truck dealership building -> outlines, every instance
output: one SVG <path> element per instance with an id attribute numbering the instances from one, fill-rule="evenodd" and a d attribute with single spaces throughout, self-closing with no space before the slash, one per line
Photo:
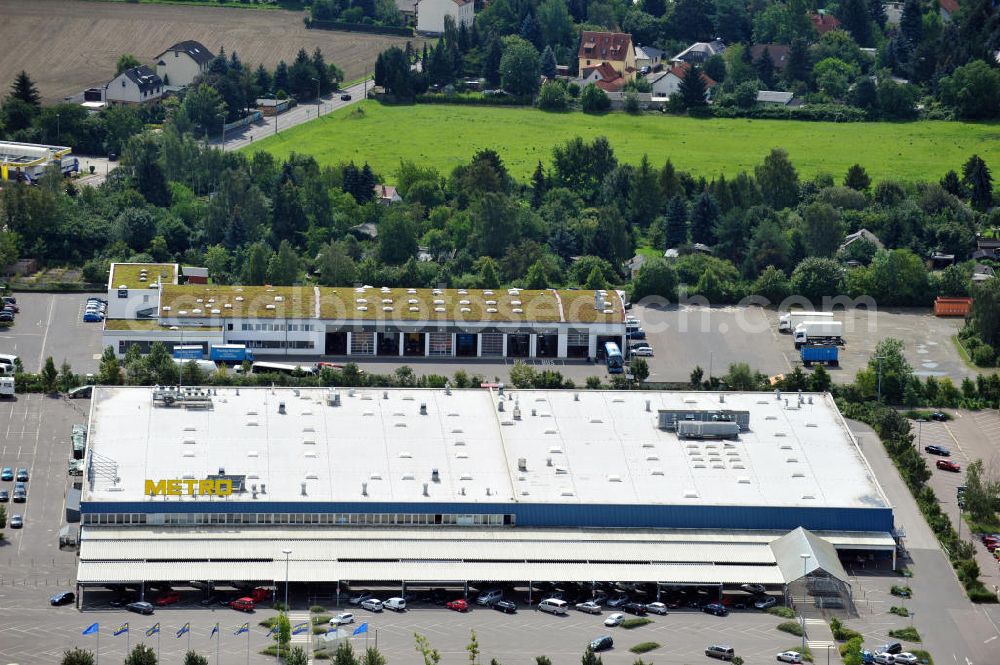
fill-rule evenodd
<path id="1" fill-rule="evenodd" d="M 122 355 L 134 344 L 145 353 L 157 341 L 169 347 L 197 345 L 244 344 L 258 356 L 318 357 L 327 356 L 366 358 L 372 356 L 502 358 L 595 358 L 606 342 L 624 343 L 625 313 L 623 295 L 614 291 L 495 289 L 426 289 L 361 286 L 355 288 L 242 286 L 224 286 L 196 283 L 181 284 L 185 269 L 173 264 L 113 264 L 108 285 L 108 308 L 102 343 Z"/>
<path id="2" fill-rule="evenodd" d="M 849 598 L 849 579 L 842 562 L 895 559 L 893 510 L 829 394 L 608 391 L 358 389 L 98 387 L 93 394 L 83 490 L 78 583 L 82 588 L 120 583 L 210 581 L 270 583 L 286 579 L 285 549 L 290 550 L 287 574 L 292 583 L 362 582 L 413 585 L 595 580 L 714 585 L 721 591 L 749 583 L 785 590 L 808 574 L 811 585 L 822 579 Z"/>

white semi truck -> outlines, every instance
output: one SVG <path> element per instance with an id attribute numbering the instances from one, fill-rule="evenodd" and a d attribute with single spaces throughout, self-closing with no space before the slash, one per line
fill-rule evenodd
<path id="1" fill-rule="evenodd" d="M 831 320 L 834 316 L 832 312 L 807 311 L 799 310 L 782 313 L 779 316 L 778 331 L 792 333 L 800 323 L 813 320 Z"/>
<path id="2" fill-rule="evenodd" d="M 799 349 L 802 345 L 820 342 L 831 342 L 837 344 L 843 344 L 843 323 L 838 321 L 806 321 L 797 325 L 793 332 L 795 348 Z"/>

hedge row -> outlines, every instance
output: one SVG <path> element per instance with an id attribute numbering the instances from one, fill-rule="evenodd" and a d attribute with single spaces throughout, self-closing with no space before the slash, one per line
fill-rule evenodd
<path id="1" fill-rule="evenodd" d="M 416 102 L 423 104 L 475 105 L 492 106 L 531 106 L 532 100 L 523 98 L 511 96 L 495 96 L 487 97 L 480 94 L 466 95 L 454 94 L 425 93 L 416 96 Z"/>
<path id="2" fill-rule="evenodd" d="M 711 106 L 711 116 L 718 118 L 789 119 L 794 120 L 840 122 L 862 122 L 870 119 L 864 110 L 858 108 L 840 105 L 817 104 L 798 107 L 760 105 L 747 109 L 732 107 Z"/>
<path id="3" fill-rule="evenodd" d="M 306 28 L 311 29 L 334 30 L 339 31 L 358 32 L 411 37 L 414 33 L 413 29 L 409 27 L 387 26 L 382 26 L 359 23 L 352 23 L 336 21 L 319 21 L 306 17 L 305 22 Z"/>

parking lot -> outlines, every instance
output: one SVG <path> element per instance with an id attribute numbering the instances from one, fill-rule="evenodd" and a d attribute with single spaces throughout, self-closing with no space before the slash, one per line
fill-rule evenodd
<path id="1" fill-rule="evenodd" d="M 52 356 L 58 368 L 64 360 L 69 362 L 75 372 L 82 374 L 96 372 L 101 351 L 102 324 L 98 323 L 83 323 L 82 317 L 87 297 L 92 294 L 78 293 L 33 293 L 19 292 L 14 294 L 17 298 L 19 311 L 12 327 L 0 329 L 0 353 L 11 353 L 20 357 L 26 371 L 40 371 L 46 357 Z M 107 295 L 97 294 L 101 298 Z"/>
<path id="2" fill-rule="evenodd" d="M 687 381 L 694 366 L 701 366 L 707 378 L 710 371 L 716 376 L 723 376 L 731 363 L 746 362 L 753 368 L 768 375 L 788 373 L 801 362 L 790 334 L 777 332 L 778 311 L 752 306 L 705 307 L 688 305 L 648 306 L 636 304 L 631 314 L 639 318 L 656 355 L 649 359 L 650 381 Z M 966 376 L 974 376 L 975 372 L 962 361 L 951 340 L 961 326 L 961 320 L 937 318 L 925 310 L 855 310 L 836 311 L 835 318 L 844 323 L 845 346 L 841 347 L 839 367 L 828 368 L 834 380 L 841 383 L 852 382 L 857 371 L 866 365 L 878 341 L 887 337 L 903 339 L 905 346 L 905 354 L 918 376 L 949 376 L 957 383 Z"/>

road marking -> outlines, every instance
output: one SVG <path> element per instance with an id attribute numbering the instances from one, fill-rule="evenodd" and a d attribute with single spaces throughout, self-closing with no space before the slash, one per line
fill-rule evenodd
<path id="1" fill-rule="evenodd" d="M 991 637 L 985 640 L 984 639 L 984 644 L 987 644 L 997 639 L 998 636 L 995 635 Z"/>
<path id="2" fill-rule="evenodd" d="M 49 304 L 48 319 L 43 336 L 38 366 L 40 372 L 43 367 L 45 352 L 45 348 L 48 334 L 52 324 L 52 316 L 55 300 L 54 296 L 50 298 Z"/>

